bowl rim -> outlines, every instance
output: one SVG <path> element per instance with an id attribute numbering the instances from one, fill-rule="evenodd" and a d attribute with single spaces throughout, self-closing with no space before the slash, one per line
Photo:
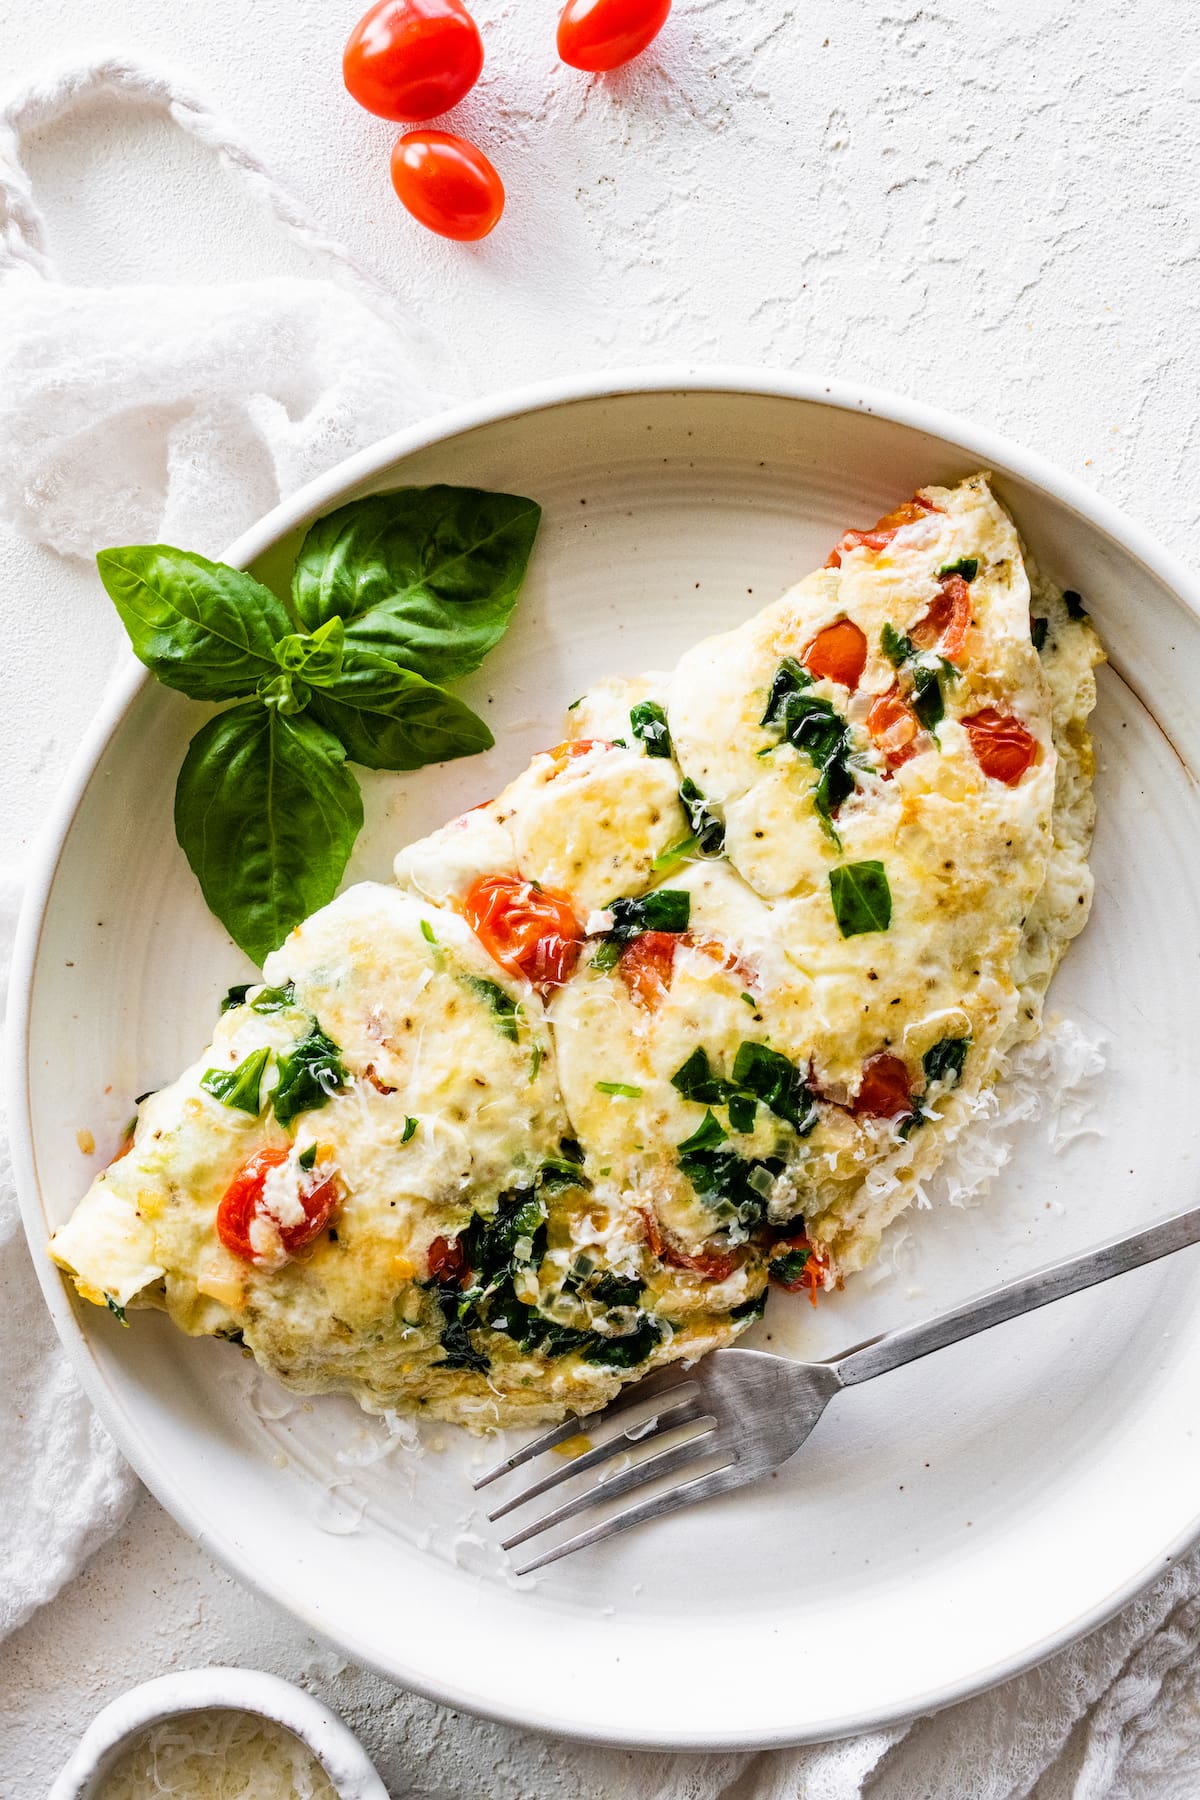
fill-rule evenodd
<path id="1" fill-rule="evenodd" d="M 795 1729 L 760 1729 L 742 1737 L 719 1731 L 649 1736 L 611 1724 L 602 1735 L 583 1724 L 499 1706 L 465 1686 L 430 1685 L 416 1668 L 387 1668 L 333 1633 L 326 1622 L 268 1575 L 242 1563 L 234 1546 L 214 1542 L 183 1486 L 156 1462 L 152 1448 L 127 1423 L 92 1357 L 65 1284 L 44 1252 L 44 1215 L 37 1181 L 29 1103 L 29 1025 L 42 925 L 64 844 L 94 768 L 150 675 L 129 653 L 69 765 L 32 855 L 14 940 L 6 1031 L 6 1093 L 14 1174 L 24 1225 L 47 1307 L 77 1377 L 119 1449 L 175 1521 L 235 1576 L 295 1618 L 310 1632 L 397 1685 L 483 1718 L 586 1743 L 663 1750 L 756 1750 L 832 1740 L 898 1724 L 969 1698 L 1032 1668 L 1115 1615 L 1200 1538 L 1200 1510 L 1181 1533 L 1142 1569 L 1049 1635 L 995 1664 L 871 1714 L 848 1713 Z M 440 410 L 343 460 L 284 499 L 233 541 L 220 560 L 245 568 L 299 525 L 404 458 L 473 430 L 529 414 L 593 400 L 703 393 L 798 401 L 876 417 L 958 447 L 977 466 L 1022 480 L 1062 505 L 1140 564 L 1200 620 L 1200 577 L 1107 499 L 1045 458 L 987 427 L 978 427 L 946 410 L 876 387 L 814 374 L 747 365 L 698 363 L 592 370 L 510 388 Z"/>
<path id="2" fill-rule="evenodd" d="M 256 1714 L 282 1725 L 304 1743 L 324 1769 L 341 1800 L 388 1800 L 381 1779 L 358 1739 L 325 1704 L 291 1682 L 268 1672 L 222 1665 L 172 1672 L 146 1681 L 113 1699 L 96 1715 L 50 1790 L 47 1800 L 101 1800 L 96 1782 L 108 1774 L 120 1753 L 139 1732 L 160 1721 L 198 1711 L 225 1710 Z"/>

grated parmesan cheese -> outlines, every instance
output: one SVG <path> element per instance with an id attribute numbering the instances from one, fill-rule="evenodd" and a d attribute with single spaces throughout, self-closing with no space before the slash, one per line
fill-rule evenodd
<path id="1" fill-rule="evenodd" d="M 100 1790 L 99 1800 L 162 1800 L 162 1796 L 177 1796 L 179 1800 L 338 1800 L 336 1790 L 310 1750 L 291 1731 L 260 1715 L 224 1709 L 181 1714 L 144 1729 L 109 1772 Z"/>

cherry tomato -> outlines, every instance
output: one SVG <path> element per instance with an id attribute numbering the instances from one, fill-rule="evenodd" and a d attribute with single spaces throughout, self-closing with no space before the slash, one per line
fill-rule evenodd
<path id="1" fill-rule="evenodd" d="M 1038 746 L 1036 740 L 1018 720 L 989 708 L 962 720 L 980 767 L 985 775 L 1008 786 L 1015 786 L 1036 759 Z"/>
<path id="2" fill-rule="evenodd" d="M 671 0 L 568 0 L 560 16 L 557 33 L 557 48 L 561 60 L 574 68 L 588 72 L 610 71 L 628 62 L 643 52 L 660 32 L 670 13 Z"/>
<path id="3" fill-rule="evenodd" d="M 634 999 L 648 1011 L 655 1010 L 670 988 L 676 949 L 682 938 L 681 934 L 658 931 L 646 931 L 623 946 L 618 965 L 618 971 Z"/>
<path id="4" fill-rule="evenodd" d="M 856 1116 L 875 1118 L 891 1118 L 913 1112 L 910 1078 L 905 1063 L 899 1058 L 887 1052 L 879 1052 L 865 1061 L 859 1090 L 852 1103 L 852 1109 Z"/>
<path id="5" fill-rule="evenodd" d="M 867 656 L 867 641 L 861 629 L 850 620 L 841 620 L 821 630 L 802 654 L 801 663 L 815 680 L 828 679 L 853 691 L 861 679 Z"/>
<path id="6" fill-rule="evenodd" d="M 916 716 L 900 696 L 898 686 L 893 684 L 892 688 L 874 700 L 866 721 L 868 731 L 892 768 L 900 766 L 916 753 L 914 743 L 919 727 Z"/>
<path id="7" fill-rule="evenodd" d="M 884 549 L 903 527 L 940 510 L 918 495 L 883 517 L 868 531 L 851 530 L 845 533 L 827 560 L 826 567 L 840 567 L 843 554 L 855 548 L 864 547 L 876 553 Z"/>
<path id="8" fill-rule="evenodd" d="M 708 1250 L 693 1254 L 684 1252 L 665 1239 L 657 1217 L 651 1208 L 643 1206 L 637 1208 L 644 1224 L 647 1242 L 652 1254 L 668 1265 L 696 1272 L 711 1280 L 720 1281 L 726 1280 L 739 1267 L 740 1259 L 736 1253 Z"/>
<path id="9" fill-rule="evenodd" d="M 488 953 L 508 972 L 525 977 L 542 993 L 565 982 L 576 967 L 584 935 L 568 898 L 552 890 L 539 888 L 517 877 L 497 875 L 478 878 L 463 901 L 463 914 Z"/>
<path id="10" fill-rule="evenodd" d="M 482 151 L 465 140 L 447 132 L 420 130 L 400 136 L 391 153 L 391 179 L 401 203 L 417 221 L 436 234 L 460 241 L 477 241 L 493 230 L 503 211 L 505 196 L 500 176 Z"/>
<path id="11" fill-rule="evenodd" d="M 926 649 L 938 648 L 949 661 L 956 661 L 964 648 L 972 620 L 973 609 L 970 587 L 959 574 L 948 574 L 941 578 L 940 591 L 922 620 L 913 628 L 911 635 L 917 646 Z"/>
<path id="12" fill-rule="evenodd" d="M 607 739 L 583 738 L 560 743 L 544 752 L 555 763 L 555 775 L 562 773 L 573 760 L 580 758 L 597 748 L 607 749 L 613 747 Z"/>
<path id="13" fill-rule="evenodd" d="M 292 1153 L 288 1148 L 264 1149 L 252 1156 L 235 1175 L 218 1206 L 216 1222 L 218 1237 L 228 1251 L 246 1262 L 257 1263 L 264 1260 L 254 1246 L 251 1231 L 256 1219 L 271 1219 L 285 1254 L 291 1256 L 321 1235 L 338 1202 L 336 1174 L 315 1169 L 302 1175 L 298 1196 L 305 1216 L 302 1221 L 286 1225 L 273 1218 L 264 1204 L 264 1186 L 270 1171 L 286 1163 Z"/>
<path id="14" fill-rule="evenodd" d="M 450 1240 L 443 1236 L 437 1236 L 429 1243 L 428 1262 L 430 1278 L 439 1281 L 458 1280 L 465 1271 L 465 1257 L 461 1242 L 458 1238 Z"/>
<path id="15" fill-rule="evenodd" d="M 363 15 L 347 42 L 343 58 L 344 83 L 351 96 L 368 111 L 392 121 L 423 120 L 441 113 L 456 105 L 474 85 L 483 67 L 484 51 L 478 28 L 460 0 L 380 0 Z"/>

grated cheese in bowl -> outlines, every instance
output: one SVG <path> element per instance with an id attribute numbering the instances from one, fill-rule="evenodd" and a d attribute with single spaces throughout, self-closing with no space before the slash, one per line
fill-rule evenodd
<path id="1" fill-rule="evenodd" d="M 182 1800 L 338 1800 L 337 1791 L 309 1748 L 288 1729 L 258 1714 L 223 1708 L 178 1714 L 144 1728 L 113 1765 L 98 1790 L 97 1800 L 161 1800 L 168 1795 Z"/>

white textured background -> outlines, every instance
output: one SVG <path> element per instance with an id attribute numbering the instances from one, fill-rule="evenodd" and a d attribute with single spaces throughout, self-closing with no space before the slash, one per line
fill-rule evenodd
<path id="1" fill-rule="evenodd" d="M 392 199 L 386 168 L 392 128 L 357 111 L 340 89 L 340 48 L 359 6 L 348 0 L 0 0 L 0 81 L 6 86 L 48 59 L 118 48 L 171 60 L 229 114 L 307 207 L 458 348 L 463 391 L 484 391 L 582 366 L 719 358 L 816 369 L 914 394 L 1006 431 L 1085 478 L 1187 555 L 1200 517 L 1196 368 L 1200 289 L 1200 12 L 1186 0 L 898 0 L 676 0 L 675 17 L 640 66 L 596 82 L 556 64 L 553 0 L 475 0 L 489 59 L 480 87 L 450 119 L 491 153 L 509 188 L 508 212 L 492 240 L 468 249 L 423 236 Z M 362 1730 L 397 1795 L 555 1799 L 601 1792 L 585 1754 L 493 1732 L 447 1733 L 445 1714 L 349 1669 L 229 1580 L 146 1499 L 82 1581 L 0 1650 L 0 1796 L 36 1800 L 100 1700 L 162 1669 L 215 1659 L 255 1664 L 312 1681 Z M 152 120 L 120 119 L 96 106 L 36 145 L 32 167 L 65 275 L 79 282 L 221 279 L 308 268 L 200 150 Z M 118 651 L 116 623 L 90 575 L 0 536 L 5 635 L 0 667 L 0 807 L 7 860 L 29 842 Z"/>

